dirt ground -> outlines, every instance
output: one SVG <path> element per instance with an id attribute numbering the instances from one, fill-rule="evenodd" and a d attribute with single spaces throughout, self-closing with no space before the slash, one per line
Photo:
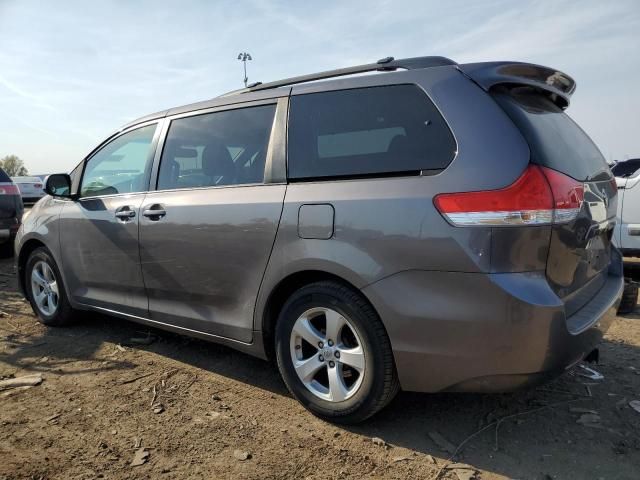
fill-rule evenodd
<path id="1" fill-rule="evenodd" d="M 589 380 L 573 372 L 542 388 L 506 395 L 439 394 L 435 395 L 401 393 L 385 410 L 363 425 L 346 428 L 334 426 L 309 415 L 287 392 L 274 366 L 227 348 L 147 328 L 120 320 L 90 313 L 73 328 L 48 329 L 39 324 L 17 289 L 12 260 L 0 261 L 0 380 L 40 372 L 45 380 L 36 387 L 0 391 L 0 479 L 65 479 L 212 478 L 265 479 L 419 478 L 482 479 L 640 479 L 640 413 L 629 407 L 630 400 L 640 400 L 640 312 L 617 319 L 601 349 L 601 363 L 595 368 L 606 377 L 600 381 Z M 461 447 L 452 466 L 451 450 L 484 427 Z M 133 344 L 131 339 L 150 336 L 150 345 Z M 134 455 L 143 457 L 141 466 L 131 466 Z"/>

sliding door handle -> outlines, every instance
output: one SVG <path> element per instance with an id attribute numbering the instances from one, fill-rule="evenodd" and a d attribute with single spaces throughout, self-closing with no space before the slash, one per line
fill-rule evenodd
<path id="1" fill-rule="evenodd" d="M 143 215 L 151 220 L 155 221 L 159 220 L 166 215 L 166 211 L 165 211 L 163 206 L 159 204 L 154 204 L 143 210 Z"/>
<path id="2" fill-rule="evenodd" d="M 124 222 L 129 220 L 135 217 L 136 215 L 135 210 L 134 210 L 129 206 L 122 206 L 115 211 L 115 217 Z"/>

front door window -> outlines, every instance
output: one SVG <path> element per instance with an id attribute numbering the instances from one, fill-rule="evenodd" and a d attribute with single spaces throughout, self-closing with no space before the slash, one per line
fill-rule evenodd
<path id="1" fill-rule="evenodd" d="M 152 159 L 151 145 L 157 125 L 153 124 L 124 133 L 106 145 L 89 159 L 86 165 L 80 191 L 82 197 L 130 193 L 146 191 Z"/>

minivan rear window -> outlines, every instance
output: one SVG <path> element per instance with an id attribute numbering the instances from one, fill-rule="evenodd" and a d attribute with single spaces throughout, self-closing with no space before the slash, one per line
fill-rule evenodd
<path id="1" fill-rule="evenodd" d="M 532 162 L 564 173 L 579 181 L 594 180 L 610 177 L 609 169 L 605 159 L 597 147 L 587 134 L 560 108 L 547 97 L 528 87 L 518 87 L 510 89 L 501 89 L 493 92 L 493 97 L 517 126 L 529 144 Z"/>
<path id="2" fill-rule="evenodd" d="M 442 170 L 451 162 L 455 154 L 456 146 L 453 136 L 442 116 L 424 92 L 417 85 L 394 85 L 298 95 L 291 98 L 289 121 L 288 156 L 288 177 L 293 180 L 371 176 L 394 174 L 418 174 L 423 170 Z"/>

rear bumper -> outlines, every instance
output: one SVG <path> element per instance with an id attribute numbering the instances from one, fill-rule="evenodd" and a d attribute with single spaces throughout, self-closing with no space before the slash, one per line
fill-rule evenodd
<path id="1" fill-rule="evenodd" d="M 544 272 L 493 274 L 415 271 L 402 272 L 370 285 L 363 290 L 379 313 L 390 337 L 401 385 L 404 390 L 430 392 L 445 390 L 483 392 L 506 391 L 537 383 L 562 372 L 582 359 L 596 347 L 615 317 L 624 286 L 620 258 L 616 259 L 603 286 L 585 306 L 567 319 L 563 303 L 549 287 Z"/>

